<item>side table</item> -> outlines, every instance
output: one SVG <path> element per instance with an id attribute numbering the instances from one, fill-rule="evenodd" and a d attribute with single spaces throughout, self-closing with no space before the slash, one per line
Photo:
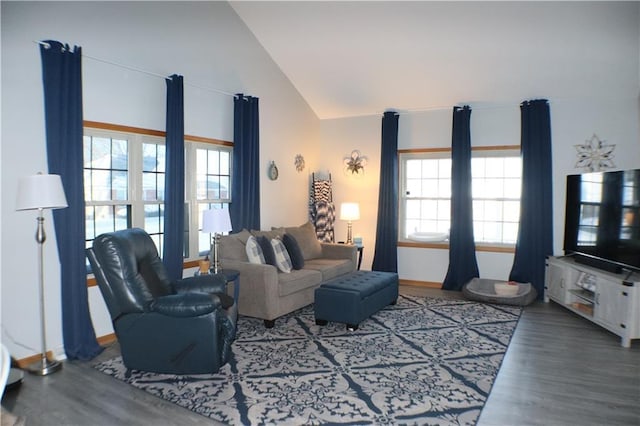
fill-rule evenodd
<path id="1" fill-rule="evenodd" d="M 237 303 L 239 295 L 239 278 L 240 272 L 236 270 L 230 269 L 222 269 L 217 273 L 223 275 L 227 283 L 233 282 L 234 286 L 234 299 Z M 197 269 L 194 274 L 194 276 L 198 276 L 202 274 L 199 269 Z"/>

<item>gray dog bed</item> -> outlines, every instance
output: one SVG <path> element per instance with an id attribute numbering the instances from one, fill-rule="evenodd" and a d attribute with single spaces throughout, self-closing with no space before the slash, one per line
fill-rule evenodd
<path id="1" fill-rule="evenodd" d="M 464 285 L 462 290 L 463 294 L 467 299 L 477 301 L 489 303 L 523 306 L 530 304 L 536 299 L 537 293 L 534 287 L 529 283 L 518 283 L 518 292 L 512 296 L 502 296 L 495 293 L 494 288 L 494 282 L 503 282 L 502 280 L 474 278 L 471 281 Z"/>

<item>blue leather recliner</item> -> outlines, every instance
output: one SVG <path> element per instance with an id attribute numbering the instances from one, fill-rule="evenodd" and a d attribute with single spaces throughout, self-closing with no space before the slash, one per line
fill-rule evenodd
<path id="1" fill-rule="evenodd" d="M 87 255 L 110 314 L 124 363 L 128 370 L 132 369 L 171 374 L 192 374 L 215 373 L 227 362 L 231 352 L 231 345 L 236 335 L 237 303 L 226 292 L 227 280 L 221 275 L 203 275 L 170 282 L 153 241 L 144 230 L 135 228 L 100 235 L 94 240 L 92 248 L 87 249 Z"/>

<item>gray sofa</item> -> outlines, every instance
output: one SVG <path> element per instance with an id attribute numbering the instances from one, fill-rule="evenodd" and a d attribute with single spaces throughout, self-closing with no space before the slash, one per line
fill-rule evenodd
<path id="1" fill-rule="evenodd" d="M 240 287 L 238 307 L 239 314 L 263 319 L 266 327 L 273 327 L 276 318 L 310 304 L 314 302 L 314 291 L 323 283 L 334 278 L 356 271 L 356 247 L 352 245 L 321 243 L 317 240 L 314 227 L 310 222 L 296 227 L 274 228 L 270 231 L 244 231 L 221 237 L 219 249 L 220 262 L 223 269 L 233 269 L 240 272 L 239 281 Z M 264 236 L 270 239 L 283 237 L 285 233 L 294 238 L 298 245 L 304 261 L 303 269 L 293 269 L 290 273 L 281 272 L 277 267 L 270 264 L 251 263 L 246 252 L 246 244 L 250 236 Z"/>

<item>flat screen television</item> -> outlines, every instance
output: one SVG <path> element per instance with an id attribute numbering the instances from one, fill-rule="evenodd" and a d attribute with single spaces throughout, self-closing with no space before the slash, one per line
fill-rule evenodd
<path id="1" fill-rule="evenodd" d="M 567 189 L 564 246 L 565 255 L 575 255 L 576 261 L 619 274 L 623 269 L 640 270 L 640 168 L 635 170 L 598 172 L 567 176 Z"/>

